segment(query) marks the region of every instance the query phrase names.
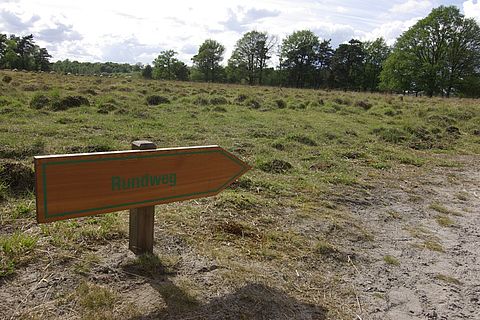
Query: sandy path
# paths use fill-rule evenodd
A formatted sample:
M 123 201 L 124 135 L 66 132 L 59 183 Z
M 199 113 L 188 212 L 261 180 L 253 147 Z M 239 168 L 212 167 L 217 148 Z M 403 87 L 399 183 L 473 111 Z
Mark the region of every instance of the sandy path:
M 480 160 L 464 157 L 456 160 L 464 165 L 459 168 L 435 168 L 425 175 L 410 169 L 390 177 L 373 192 L 374 204 L 358 208 L 352 208 L 354 215 L 364 222 L 375 237 L 373 242 L 360 244 L 359 258 L 351 280 L 355 287 L 362 310 L 357 319 L 480 319 Z M 437 220 L 442 216 L 445 222 L 454 222 L 452 226 L 442 226 Z M 447 208 L 450 212 L 440 213 L 442 208 Z M 392 184 L 397 186 L 392 191 Z

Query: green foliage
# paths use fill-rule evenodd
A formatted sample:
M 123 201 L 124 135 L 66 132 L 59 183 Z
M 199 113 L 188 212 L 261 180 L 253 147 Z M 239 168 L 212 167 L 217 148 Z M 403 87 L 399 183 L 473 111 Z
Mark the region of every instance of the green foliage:
M 151 95 L 146 98 L 148 105 L 156 105 L 170 103 L 170 101 L 167 97 L 163 96 L 155 95 Z
M 332 58 L 332 70 L 334 77 L 336 86 L 352 90 L 362 89 L 364 85 L 364 62 L 366 54 L 363 48 L 363 44 L 358 40 L 352 39 L 346 44 L 341 44 L 335 52 Z
M 288 162 L 283 160 L 277 159 L 273 159 L 273 160 L 261 163 L 258 166 L 259 169 L 266 172 L 271 173 L 285 173 L 292 169 L 294 167 Z
M 435 8 L 426 18 L 420 20 L 399 38 L 392 53 L 388 58 L 381 76 L 382 82 L 381 86 L 385 89 L 399 91 L 423 91 L 430 97 L 437 94 L 449 96 L 462 90 L 471 95 L 480 95 L 480 90 L 472 90 L 471 82 L 477 80 L 480 63 L 480 28 L 474 19 L 466 18 L 460 13 L 459 9 L 453 6 Z
M 6 68 L 11 69 L 34 70 L 39 70 L 46 71 L 50 69 L 49 57 L 50 59 L 51 57 L 46 49 L 42 48 L 35 44 L 33 36 L 32 34 L 22 37 L 11 35 L 8 38 L 6 34 L 0 34 L 0 69 Z
M 89 106 L 90 104 L 89 100 L 86 97 L 78 95 L 70 95 L 72 96 L 67 96 L 56 99 L 53 100 L 51 106 L 52 110 L 57 111 L 63 111 L 68 109 L 83 106 L 81 105 Z
M 218 82 L 221 68 L 220 63 L 223 59 L 223 55 L 225 51 L 225 47 L 217 41 L 211 39 L 207 39 L 200 47 L 197 54 L 192 58 L 192 60 L 199 73 L 204 81 L 211 82 Z
M 3 82 L 6 83 L 10 83 L 12 81 L 12 77 L 7 75 L 5 75 L 2 79 Z
M 37 238 L 33 236 L 18 232 L 11 235 L 0 235 L 0 277 L 7 276 L 15 272 L 15 267 L 22 262 L 36 245 L 37 241 Z
M 148 64 L 149 65 L 146 65 L 142 71 L 142 77 L 145 79 L 152 79 L 153 75 L 153 71 L 152 67 Z
M 379 38 L 373 41 L 367 41 L 362 44 L 365 55 L 365 59 L 363 75 L 363 89 L 366 90 L 375 91 L 379 89 L 380 78 L 380 74 L 382 70 L 384 64 L 391 52 L 391 48 L 388 46 L 383 38 Z
M 36 93 L 32 98 L 30 102 L 30 106 L 33 108 L 37 109 L 41 109 L 46 107 L 50 105 L 50 101 L 51 102 L 49 97 L 41 93 Z
M 182 62 L 175 58 L 176 52 L 172 50 L 168 50 L 166 51 L 162 51 L 159 55 L 153 62 L 154 67 L 153 70 L 153 76 L 155 79 L 172 80 L 188 80 L 189 72 L 187 66 Z
M 140 67 L 137 65 L 131 65 L 126 63 L 122 64 L 111 62 L 85 62 L 71 61 L 68 59 L 64 60 L 60 60 L 52 64 L 51 69 L 56 72 L 64 74 L 95 75 L 101 75 L 119 73 L 130 73 L 136 71 Z
M 271 57 L 270 55 L 276 43 L 276 39 L 265 32 L 251 31 L 244 34 L 237 42 L 231 57 L 228 62 L 230 75 L 228 76 L 234 79 L 238 82 L 241 82 L 244 78 L 250 85 L 257 84 L 262 84 L 263 76 L 263 72 L 266 67 L 268 61 Z
M 316 61 L 316 51 L 320 43 L 318 37 L 311 30 L 300 30 L 302 31 L 297 31 L 286 37 L 282 42 L 280 55 L 281 67 L 286 69 L 288 73 L 288 83 L 297 87 L 304 87 L 307 79 L 307 75 L 312 74 L 314 70 L 314 65 Z

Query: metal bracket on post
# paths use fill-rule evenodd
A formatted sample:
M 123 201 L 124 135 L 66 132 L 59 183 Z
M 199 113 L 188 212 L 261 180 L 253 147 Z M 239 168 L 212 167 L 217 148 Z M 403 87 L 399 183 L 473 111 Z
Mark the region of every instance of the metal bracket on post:
M 154 220 L 155 206 L 147 206 L 130 209 L 129 224 L 129 249 L 137 255 L 146 254 L 153 254 L 154 226 Z M 149 141 L 140 140 L 132 142 L 132 150 L 143 150 L 156 149 L 156 145 Z

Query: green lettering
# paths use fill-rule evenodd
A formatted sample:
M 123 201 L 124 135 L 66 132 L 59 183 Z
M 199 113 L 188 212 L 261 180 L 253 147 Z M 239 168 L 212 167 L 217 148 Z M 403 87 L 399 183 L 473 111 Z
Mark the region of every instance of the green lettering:
M 130 189 L 131 183 L 131 179 L 126 179 L 128 180 L 122 179 L 122 188 L 123 190 L 128 189 Z
M 121 186 L 120 184 L 121 178 L 117 176 L 112 176 L 112 191 L 121 190 Z
M 167 175 L 163 175 L 161 176 L 162 180 L 162 184 L 168 184 L 169 182 L 169 176 Z
M 148 180 L 149 176 L 150 175 L 146 174 L 145 175 L 141 177 L 141 186 L 144 187 L 148 187 Z
M 164 185 L 167 186 L 176 186 L 176 173 L 169 173 L 171 174 L 156 175 L 144 174 L 146 175 L 136 177 L 128 178 L 123 178 L 119 176 L 112 176 L 111 181 L 111 185 L 112 191 L 118 191 L 137 188 L 151 187 Z
M 150 176 L 150 185 L 153 186 L 159 185 L 161 182 L 161 176 Z
M 171 186 L 175 186 L 176 184 L 176 173 L 173 173 L 169 175 L 169 185 Z

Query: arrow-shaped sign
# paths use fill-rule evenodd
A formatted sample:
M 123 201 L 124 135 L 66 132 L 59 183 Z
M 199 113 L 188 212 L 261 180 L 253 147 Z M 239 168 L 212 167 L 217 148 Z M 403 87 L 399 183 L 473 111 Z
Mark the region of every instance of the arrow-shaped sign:
M 36 178 L 37 221 L 41 223 L 158 204 L 216 195 L 251 168 L 232 154 L 217 146 L 206 146 L 204 147 L 173 148 L 165 149 L 142 150 L 66 155 L 40 156 L 34 158 Z

